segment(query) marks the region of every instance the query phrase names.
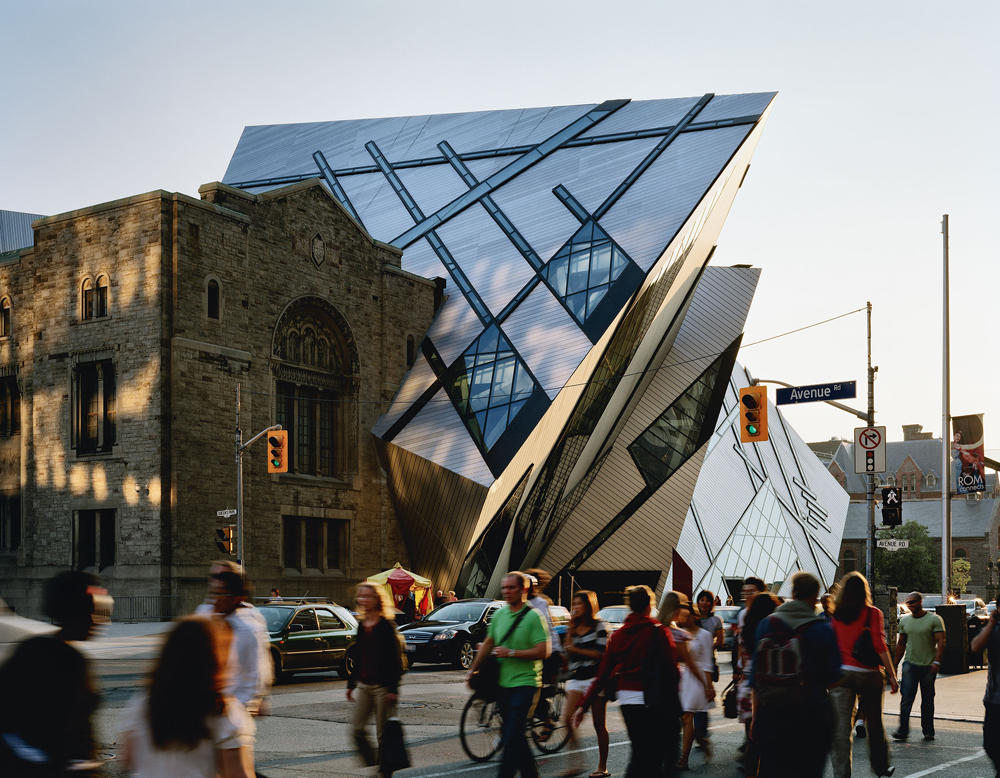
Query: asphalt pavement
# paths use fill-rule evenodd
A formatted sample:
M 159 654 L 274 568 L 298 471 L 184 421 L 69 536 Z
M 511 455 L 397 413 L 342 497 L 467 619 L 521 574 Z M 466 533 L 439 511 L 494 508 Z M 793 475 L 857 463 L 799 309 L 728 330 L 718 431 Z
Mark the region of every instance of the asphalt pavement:
M 375 776 L 374 769 L 361 766 L 346 731 L 351 709 L 345 698 L 345 682 L 333 672 L 297 675 L 272 690 L 272 715 L 258 720 L 256 763 L 258 773 L 271 778 L 298 776 Z M 414 767 L 396 774 L 400 778 L 443 778 L 447 776 L 494 776 L 498 763 L 473 764 L 463 751 L 458 736 L 458 722 L 469 692 L 464 685 L 464 673 L 444 666 L 417 665 L 404 677 L 399 710 Z M 891 746 L 897 778 L 917 778 L 938 774 L 952 778 L 993 778 L 992 766 L 982 751 L 982 697 L 987 675 L 981 670 L 962 675 L 940 677 L 936 686 L 937 740 L 928 743 L 918 737 Z M 103 703 L 97 718 L 97 734 L 103 744 L 102 753 L 116 755 L 124 708 L 148 676 L 160 642 L 161 625 L 112 625 L 111 632 L 85 646 L 102 684 Z M 734 759 L 743 737 L 742 726 L 714 711 L 710 716 L 714 757 L 708 765 L 700 752 L 692 752 L 690 774 L 712 778 L 739 776 Z M 596 742 L 589 717 L 584 721 L 578 745 L 550 756 L 538 756 L 542 776 L 559 776 L 579 758 L 587 774 L 597 766 Z M 609 769 L 613 775 L 623 776 L 628 759 L 629 747 L 621 715 L 613 704 L 607 713 L 611 741 Z M 869 778 L 866 740 L 855 741 L 854 777 Z M 898 695 L 885 694 L 886 728 L 891 731 L 898 725 Z M 113 757 L 105 770 L 109 778 L 126 774 Z M 719 691 L 730 679 L 724 674 L 717 685 Z

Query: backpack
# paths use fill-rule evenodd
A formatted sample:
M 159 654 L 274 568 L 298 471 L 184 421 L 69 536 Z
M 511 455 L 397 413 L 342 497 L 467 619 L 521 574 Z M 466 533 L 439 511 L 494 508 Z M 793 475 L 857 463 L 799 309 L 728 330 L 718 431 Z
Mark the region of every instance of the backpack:
M 793 630 L 779 617 L 770 617 L 771 631 L 758 641 L 754 656 L 754 685 L 759 702 L 763 705 L 788 707 L 800 705 L 805 702 L 810 686 L 803 637 L 805 631 L 815 624 L 817 620 L 811 620 Z

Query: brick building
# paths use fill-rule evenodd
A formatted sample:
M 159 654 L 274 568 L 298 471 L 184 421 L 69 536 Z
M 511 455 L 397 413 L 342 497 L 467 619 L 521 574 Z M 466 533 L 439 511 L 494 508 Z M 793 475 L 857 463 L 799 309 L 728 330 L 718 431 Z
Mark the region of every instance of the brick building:
M 941 538 L 942 456 L 942 440 L 923 430 L 920 424 L 903 425 L 903 440 L 886 442 L 886 472 L 875 476 L 877 501 L 882 487 L 897 486 L 903 491 L 903 521 L 916 521 L 926 527 L 935 544 L 936 559 L 940 559 Z M 978 494 L 954 495 L 952 499 L 952 540 L 953 558 L 967 558 L 971 566 L 971 579 L 966 588 L 968 592 L 990 597 L 996 595 L 997 570 L 1000 563 L 1000 484 L 995 473 L 988 473 L 986 480 L 987 492 Z M 867 529 L 867 490 L 865 477 L 854 473 L 854 455 L 852 441 L 836 439 L 808 445 L 851 497 L 841 545 L 838 577 L 852 570 L 865 569 Z
M 99 572 L 116 598 L 171 594 L 170 610 L 189 611 L 203 595 L 206 563 L 217 556 L 215 529 L 227 523 L 215 511 L 235 505 L 236 385 L 241 384 L 244 440 L 273 423 L 290 430 L 291 469 L 288 474 L 268 475 L 262 442 L 244 455 L 245 564 L 261 591 L 277 585 L 286 593 L 347 597 L 351 583 L 408 557 L 368 432 L 398 387 L 430 322 L 440 295 L 434 282 L 401 270 L 402 251 L 374 240 L 315 179 L 257 195 L 216 183 L 200 188 L 201 199 L 158 191 L 34 221 L 33 246 L 0 254 L 0 595 L 22 612 L 37 613 L 42 580 L 69 567 Z

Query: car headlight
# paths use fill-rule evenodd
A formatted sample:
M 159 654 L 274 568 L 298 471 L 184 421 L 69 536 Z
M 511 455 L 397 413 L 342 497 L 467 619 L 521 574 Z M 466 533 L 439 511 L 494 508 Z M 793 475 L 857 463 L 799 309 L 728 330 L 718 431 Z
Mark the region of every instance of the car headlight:
M 448 640 L 452 638 L 457 634 L 458 630 L 453 628 L 442 631 L 433 636 L 433 640 Z

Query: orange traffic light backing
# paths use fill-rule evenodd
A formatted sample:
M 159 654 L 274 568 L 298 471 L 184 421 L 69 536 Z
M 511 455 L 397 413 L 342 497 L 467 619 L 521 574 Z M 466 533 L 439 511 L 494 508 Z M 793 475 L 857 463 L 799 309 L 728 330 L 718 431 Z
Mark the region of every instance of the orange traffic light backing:
M 284 430 L 270 431 L 267 436 L 268 468 L 268 473 L 284 473 L 288 471 L 288 432 Z
M 768 409 L 766 387 L 757 385 L 740 389 L 740 438 L 742 443 L 757 443 L 767 441 L 768 437 L 767 415 Z

